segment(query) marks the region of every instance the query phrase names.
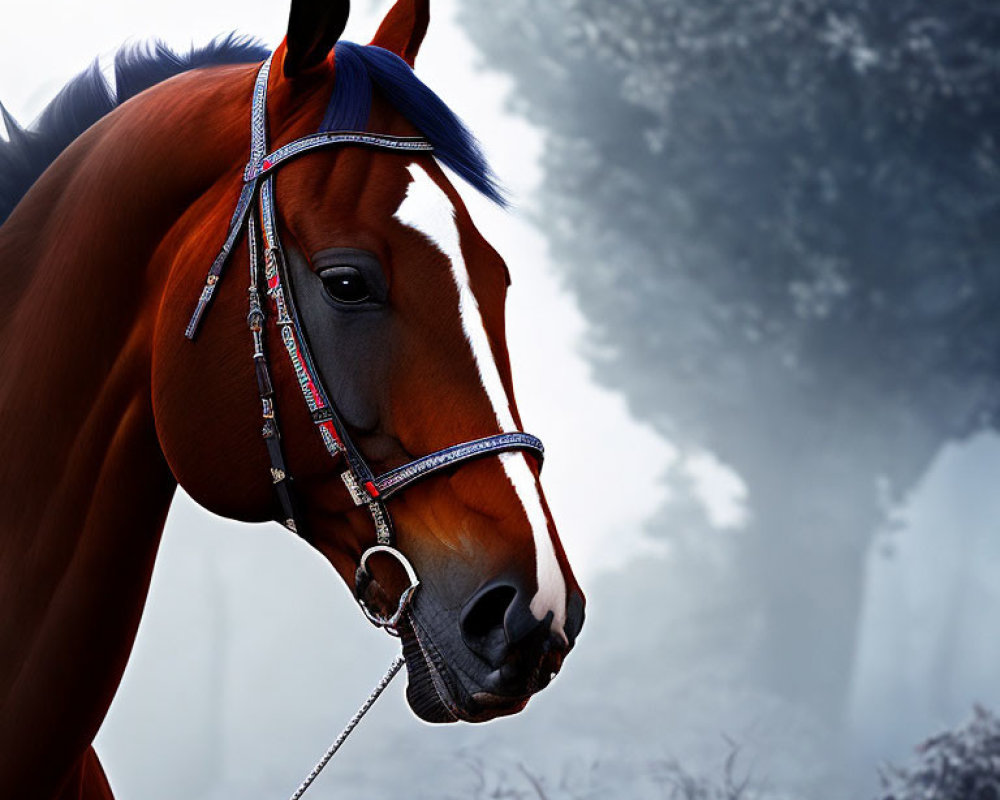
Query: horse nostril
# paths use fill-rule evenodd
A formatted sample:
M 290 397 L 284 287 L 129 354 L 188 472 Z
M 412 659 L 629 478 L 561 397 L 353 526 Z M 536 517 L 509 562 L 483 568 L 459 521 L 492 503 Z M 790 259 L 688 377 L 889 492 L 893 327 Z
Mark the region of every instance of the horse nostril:
M 546 636 L 551 627 L 554 612 L 549 611 L 544 618 L 540 620 L 535 617 L 528 602 L 522 598 L 517 598 L 508 608 L 504 621 L 504 626 L 507 643 L 511 646 L 518 645 L 531 637 L 537 638 Z
M 471 650 L 493 664 L 498 664 L 505 656 L 507 647 L 504 620 L 517 594 L 517 588 L 509 584 L 493 584 L 480 591 L 465 605 L 460 622 L 463 639 Z

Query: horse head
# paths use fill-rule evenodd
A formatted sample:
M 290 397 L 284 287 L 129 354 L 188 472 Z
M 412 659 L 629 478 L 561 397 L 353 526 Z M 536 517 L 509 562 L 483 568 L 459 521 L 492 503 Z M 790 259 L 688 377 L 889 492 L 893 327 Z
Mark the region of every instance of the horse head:
M 239 179 L 230 173 L 199 200 L 171 240 L 168 285 L 153 339 L 153 406 L 160 443 L 177 481 L 202 505 L 222 515 L 252 521 L 287 520 L 323 555 L 377 620 L 392 617 L 416 573 L 420 586 L 392 628 L 401 636 L 409 674 L 408 701 L 425 721 L 480 721 L 519 711 L 559 670 L 583 623 L 584 600 L 565 556 L 539 481 L 540 455 L 530 446 L 490 449 L 480 457 L 447 462 L 381 504 L 374 482 L 352 486 L 352 453 L 378 476 L 461 443 L 521 434 L 504 331 L 504 307 L 509 275 L 504 261 L 478 231 L 452 177 L 456 175 L 499 203 L 503 201 L 473 136 L 411 70 L 430 20 L 427 0 L 398 0 L 368 47 L 338 41 L 348 17 L 348 0 L 293 0 L 287 35 L 262 77 L 271 150 L 321 132 L 361 131 L 405 141 L 426 140 L 434 150 L 401 151 L 355 146 L 322 147 L 290 159 L 263 180 L 226 270 L 243 275 L 272 208 L 276 248 L 264 229 L 259 246 L 265 256 L 269 294 L 283 293 L 277 306 L 256 320 L 267 371 L 259 394 L 247 324 L 245 280 L 211 278 L 203 295 L 213 301 L 193 344 L 181 336 L 191 309 L 183 301 L 196 297 L 230 214 Z M 279 466 L 262 441 L 260 397 L 281 422 Z M 376 505 L 391 518 L 392 549 L 370 550 L 390 528 L 379 530 Z M 330 410 L 306 402 L 313 382 L 323 386 Z M 282 328 L 282 302 L 292 307 L 297 327 Z M 247 118 L 252 87 L 246 85 Z

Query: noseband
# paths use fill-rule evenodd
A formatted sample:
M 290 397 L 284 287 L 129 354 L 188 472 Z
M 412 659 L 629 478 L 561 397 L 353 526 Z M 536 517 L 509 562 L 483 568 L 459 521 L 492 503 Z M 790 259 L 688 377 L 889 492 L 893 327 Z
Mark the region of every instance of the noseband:
M 291 159 L 320 148 L 358 146 L 383 151 L 412 154 L 433 152 L 432 143 L 421 137 L 402 137 L 351 131 L 322 131 L 294 141 L 268 154 L 266 101 L 271 57 L 259 69 L 253 94 L 251 121 L 251 154 L 244 173 L 242 189 L 222 248 L 212 265 L 184 336 L 193 341 L 208 309 L 235 244 L 246 230 L 250 259 L 249 312 L 247 320 L 252 336 L 254 364 L 263 416 L 262 433 L 269 457 L 271 475 L 284 517 L 279 522 L 309 542 L 313 542 L 304 525 L 285 459 L 265 341 L 266 313 L 262 300 L 260 248 L 262 244 L 264 286 L 282 343 L 289 358 L 303 396 L 327 452 L 336 460 L 343 454 L 347 469 L 340 475 L 356 506 L 366 506 L 374 522 L 376 543 L 360 557 L 355 595 L 366 616 L 377 626 L 395 632 L 420 582 L 410 562 L 395 546 L 393 524 L 386 502 L 393 496 L 426 477 L 474 459 L 503 452 L 524 451 L 533 454 L 541 465 L 544 453 L 540 439 L 522 432 L 506 432 L 456 444 L 420 458 L 377 476 L 353 442 L 317 370 L 291 293 L 285 256 L 278 235 L 274 186 L 276 170 Z M 371 578 L 368 560 L 378 552 L 395 558 L 407 574 L 410 585 L 402 594 L 395 612 L 385 617 L 367 606 L 363 592 Z M 258 214 L 262 240 L 258 232 Z

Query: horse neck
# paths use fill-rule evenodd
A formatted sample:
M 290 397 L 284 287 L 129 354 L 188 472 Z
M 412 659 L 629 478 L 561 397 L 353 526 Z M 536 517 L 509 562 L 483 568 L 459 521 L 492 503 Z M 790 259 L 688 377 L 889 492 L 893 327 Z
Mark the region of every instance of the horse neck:
M 229 195 L 245 155 L 246 113 L 254 68 L 239 66 L 175 79 L 125 104 L 81 136 L 40 179 L 0 230 L 0 272 L 13 304 L 0 335 L 0 427 L 3 444 L 0 479 L 0 609 L 0 795 L 48 797 L 95 735 L 123 672 L 142 611 L 160 535 L 175 484 L 158 445 L 150 396 L 151 340 L 170 260 L 157 253 L 192 203 L 227 184 Z M 201 142 L 198 131 L 212 131 L 211 141 Z M 55 782 L 46 794 L 38 780 Z

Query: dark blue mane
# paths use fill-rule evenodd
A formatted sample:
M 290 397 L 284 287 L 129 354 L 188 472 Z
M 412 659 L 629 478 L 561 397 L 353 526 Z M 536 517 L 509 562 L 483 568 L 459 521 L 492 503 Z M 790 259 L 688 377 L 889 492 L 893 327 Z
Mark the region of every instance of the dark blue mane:
M 68 83 L 54 98 L 30 127 L 21 127 L 0 104 L 0 109 L 7 131 L 7 141 L 0 139 L 0 220 L 1 224 L 40 175 L 76 137 L 120 104 L 148 88 L 178 74 L 203 67 L 264 61 L 270 51 L 254 39 L 230 34 L 185 54 L 178 54 L 160 41 L 122 47 L 114 58 L 115 87 L 106 80 L 97 61 Z M 366 130 L 375 87 L 435 146 L 435 157 L 495 203 L 506 204 L 501 189 L 474 136 L 444 102 L 419 79 L 401 58 L 381 48 L 344 42 L 336 44 L 336 82 L 322 130 Z
M 484 195 L 500 205 L 506 204 L 503 193 L 476 139 L 466 126 L 442 100 L 417 77 L 406 62 L 393 53 L 375 46 L 362 46 L 349 42 L 339 42 L 335 51 L 336 78 L 333 94 L 320 130 L 367 130 L 374 87 L 433 144 L 435 157 Z
M 30 127 L 23 128 L 0 106 L 7 132 L 7 141 L 0 140 L 0 224 L 4 221 L 33 183 L 70 143 L 88 128 L 119 105 L 142 91 L 180 73 L 202 67 L 263 61 L 269 51 L 255 39 L 229 34 L 184 54 L 177 54 L 160 41 L 121 47 L 114 59 L 115 87 L 108 84 L 96 60 L 89 68 L 73 79 L 59 92 Z

